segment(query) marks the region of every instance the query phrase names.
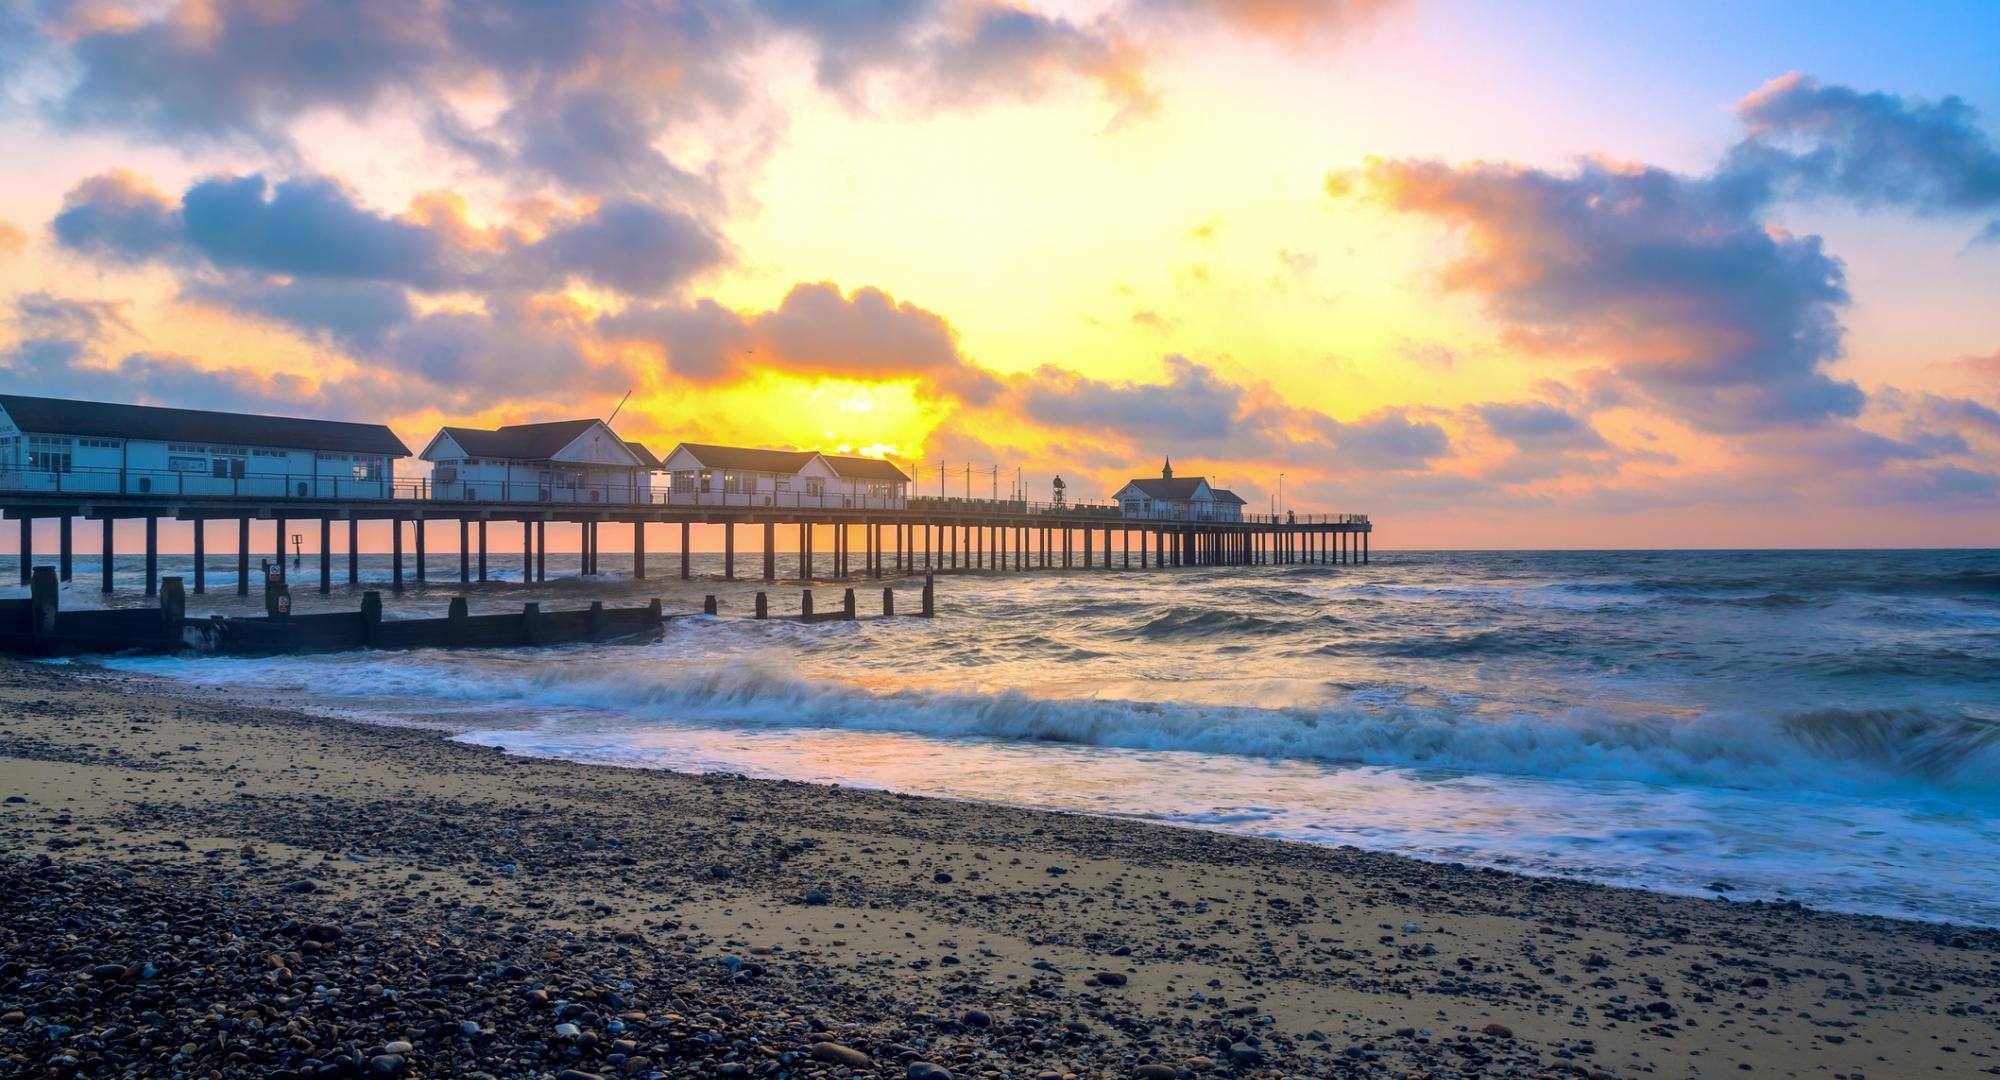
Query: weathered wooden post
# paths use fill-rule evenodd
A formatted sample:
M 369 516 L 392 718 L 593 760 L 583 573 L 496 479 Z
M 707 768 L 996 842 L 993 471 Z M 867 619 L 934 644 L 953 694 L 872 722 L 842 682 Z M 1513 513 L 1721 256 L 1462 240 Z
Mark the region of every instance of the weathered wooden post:
M 108 594 L 113 591 L 113 579 L 115 564 L 114 520 L 107 516 L 102 519 L 101 564 L 101 592 Z
M 894 616 L 894 592 L 893 587 L 883 587 L 882 592 L 882 614 L 885 618 Z
M 633 526 L 634 531 L 633 540 L 634 580 L 642 580 L 646 579 L 646 548 L 645 521 L 634 521 Z
M 753 619 L 763 620 L 768 618 L 768 597 L 765 592 L 760 591 L 755 594 Z
M 717 600 L 715 594 L 707 594 L 704 600 L 704 614 L 709 615 L 716 615 L 718 611 Z
M 844 589 L 843 608 L 843 617 L 851 622 L 856 616 L 856 601 L 855 590 L 851 587 Z
M 237 567 L 237 593 L 240 597 L 249 595 L 250 520 L 248 517 L 238 517 Z M 152 595 L 149 587 L 148 595 Z
M 935 615 L 934 595 L 934 578 L 927 574 L 921 593 L 920 617 L 929 618 Z
M 802 590 L 801 611 L 801 620 L 810 622 L 814 614 L 813 594 L 811 589 Z
M 173 641 L 179 641 L 185 617 L 186 595 L 182 577 L 170 576 L 162 579 L 159 601 L 163 636 Z
M 381 593 L 375 589 L 363 592 L 360 614 L 364 644 L 370 648 L 379 645 L 382 617 L 382 604 Z
M 320 520 L 319 553 L 319 592 L 323 595 L 330 594 L 332 568 L 330 547 L 331 539 L 331 518 L 323 516 Z M 200 522 L 196 523 L 196 531 L 200 531 Z M 199 582 L 199 571 L 197 577 Z
M 690 553 L 689 549 L 691 528 L 689 522 L 683 521 L 680 527 L 680 579 L 687 580 L 690 576 Z
M 158 566 L 158 517 L 150 514 L 145 519 L 145 588 L 144 595 L 151 597 L 157 594 Z
M 776 582 L 775 521 L 768 520 L 763 523 L 763 578 L 766 583 Z
M 33 517 L 25 516 L 19 519 L 19 531 L 20 579 L 23 584 L 31 584 L 33 573 L 32 561 L 33 557 Z
M 664 621 L 662 606 L 662 599 L 655 597 L 650 599 L 647 610 L 647 625 L 656 627 L 662 625 Z
M 66 513 L 59 519 L 59 579 L 67 583 L 73 579 L 72 518 Z
M 542 640 L 541 614 L 539 602 L 531 601 L 523 604 L 522 625 L 522 637 L 525 644 L 532 645 L 540 644 Z
M 51 634 L 55 631 L 59 606 L 60 587 L 55 567 L 39 566 L 30 569 L 31 633 L 37 636 Z
M 450 599 L 447 612 L 448 638 L 450 645 L 462 647 L 467 643 L 469 627 L 469 612 L 467 599 L 463 596 L 455 596 Z
M 590 605 L 587 618 L 587 637 L 591 642 L 603 640 L 605 625 L 604 605 L 602 600 L 593 600 Z

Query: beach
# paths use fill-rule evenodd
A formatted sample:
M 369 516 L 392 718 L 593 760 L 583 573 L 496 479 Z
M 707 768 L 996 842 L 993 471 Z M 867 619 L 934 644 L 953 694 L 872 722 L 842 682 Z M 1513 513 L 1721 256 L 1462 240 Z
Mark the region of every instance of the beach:
M 1760 1075 L 1842 1077 L 1993 1074 L 2000 1065 L 2000 932 L 1754 903 L 1689 898 L 1140 822 L 809 784 L 514 757 L 421 728 L 355 724 L 97 667 L 8 663 L 0 671 L 0 891 L 10 916 L 0 935 L 0 1059 L 9 1075 L 544 1076 L 837 1074 L 1158 1077 L 1200 1075 Z

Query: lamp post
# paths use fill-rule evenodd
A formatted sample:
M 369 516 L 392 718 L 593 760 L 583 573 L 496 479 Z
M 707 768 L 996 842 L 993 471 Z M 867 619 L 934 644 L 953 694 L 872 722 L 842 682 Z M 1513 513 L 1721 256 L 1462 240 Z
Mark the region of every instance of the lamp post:
M 1282 471 L 1279 475 L 1278 492 L 1277 501 L 1278 499 L 1277 509 L 1274 514 L 1274 518 L 1282 514 L 1284 509 L 1283 488 L 1284 477 L 1285 475 Z

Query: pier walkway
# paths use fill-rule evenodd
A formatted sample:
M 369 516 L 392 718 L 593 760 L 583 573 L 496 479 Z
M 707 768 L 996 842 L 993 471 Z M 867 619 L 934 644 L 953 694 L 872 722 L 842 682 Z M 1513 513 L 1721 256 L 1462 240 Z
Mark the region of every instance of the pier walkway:
M 923 571 L 979 570 L 1130 569 L 1299 563 L 1367 563 L 1372 525 L 1364 514 L 1242 515 L 1241 521 L 1126 516 L 1119 505 L 920 497 L 892 500 L 791 493 L 750 498 L 733 494 L 631 490 L 623 501 L 585 499 L 579 490 L 533 489 L 476 500 L 436 498 L 427 479 L 365 480 L 255 475 L 215 478 L 200 474 L 62 473 L 0 469 L 0 515 L 19 521 L 22 582 L 31 578 L 35 521 L 58 520 L 57 568 L 62 581 L 72 580 L 74 521 L 97 521 L 102 531 L 102 591 L 112 591 L 113 522 L 143 520 L 147 596 L 158 589 L 158 523 L 164 519 L 194 524 L 192 592 L 206 591 L 206 540 L 212 523 L 236 525 L 237 593 L 248 593 L 254 532 L 269 524 L 270 552 L 283 565 L 292 523 L 318 522 L 318 590 L 328 592 L 335 577 L 334 526 L 345 523 L 345 581 L 359 582 L 359 523 L 391 522 L 392 588 L 404 588 L 406 545 L 414 554 L 414 581 L 425 581 L 431 525 L 457 523 L 460 582 L 486 581 L 490 559 L 500 557 L 491 531 L 517 525 L 523 580 L 547 581 L 546 533 L 549 522 L 581 525 L 583 574 L 595 573 L 599 531 L 605 526 L 631 526 L 635 577 L 647 577 L 647 526 L 679 525 L 679 576 L 690 577 L 690 529 L 697 524 L 723 527 L 725 578 L 738 578 L 740 553 L 761 557 L 761 566 L 747 568 L 767 582 L 779 580 L 778 529 L 795 529 L 799 579 L 816 579 L 822 540 L 834 579 Z

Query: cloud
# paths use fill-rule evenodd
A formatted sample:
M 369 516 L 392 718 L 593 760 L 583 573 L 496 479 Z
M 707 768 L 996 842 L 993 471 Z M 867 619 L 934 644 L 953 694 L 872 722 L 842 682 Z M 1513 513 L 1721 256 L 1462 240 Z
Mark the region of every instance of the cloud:
M 1299 47 L 1329 35 L 1335 35 L 1373 23 L 1388 13 L 1406 6 L 1401 0 L 1151 0 L 1135 7 L 1136 18 L 1157 18 L 1163 15 L 1189 17 Z
M 606 340 L 658 349 L 671 373 L 697 381 L 717 381 L 765 372 L 865 380 L 917 379 L 937 394 L 980 404 L 999 392 L 1000 381 L 962 355 L 956 331 L 940 315 L 867 286 L 843 296 L 836 284 L 821 282 L 796 284 L 776 308 L 742 315 L 707 299 L 688 305 L 635 305 L 599 320 L 596 329 Z
M 452 200 L 433 197 L 419 205 L 421 217 L 395 218 L 363 206 L 336 180 L 316 175 L 273 182 L 260 175 L 210 177 L 191 185 L 176 205 L 140 177 L 116 172 L 86 179 L 69 192 L 53 224 L 59 243 L 75 252 L 118 262 L 170 261 L 192 269 L 329 281 L 389 283 L 427 291 L 558 288 L 572 277 L 627 294 L 655 296 L 671 292 L 727 260 L 721 240 L 687 213 L 616 199 L 575 216 L 551 210 L 545 235 L 529 241 L 517 229 L 481 230 L 464 221 Z M 248 292 L 268 292 L 261 283 L 251 283 Z M 228 290 L 210 289 L 212 299 Z
M 1108 429 L 1133 440 L 1176 446 L 1222 447 L 1238 432 L 1246 401 L 1243 388 L 1222 378 L 1215 370 L 1175 354 L 1163 359 L 1166 382 L 1109 382 L 1051 365 L 1040 368 L 1016 391 L 1018 409 L 1029 418 L 1046 426 L 1100 431 Z
M 2000 212 L 2000 144 L 1980 126 L 1977 110 L 1955 95 L 1931 102 L 1825 84 L 1796 71 L 1771 81 L 1739 102 L 1736 109 L 1750 133 L 1729 153 L 1722 174 L 1747 183 L 1767 185 L 1791 196 L 1836 196 L 1863 206 L 1896 206 L 1932 216 Z M 1981 233 L 1986 239 L 2000 238 L 2000 218 L 1995 218 Z
M 1332 428 L 1340 462 L 1346 466 L 1401 471 L 1417 471 L 1452 453 L 1451 439 L 1441 426 L 1431 420 L 1413 418 L 1409 409 L 1395 407 L 1379 410 L 1354 422 L 1332 424 Z
M 1557 406 L 1543 402 L 1522 401 L 1518 402 L 1488 402 L 1472 406 L 1471 410 L 1493 434 L 1511 443 L 1518 449 L 1588 450 L 1605 449 L 1608 444 L 1589 422 Z
M 26 236 L 16 227 L 7 221 L 0 221 L 0 257 L 19 254 L 26 249 Z
M 1509 165 L 1376 160 L 1362 174 L 1369 193 L 1393 209 L 1435 217 L 1461 233 L 1465 247 L 1438 274 L 1444 288 L 1478 295 L 1518 348 L 1550 356 L 1606 362 L 1620 380 L 1637 387 L 1695 426 L 1714 431 L 1737 431 L 1856 415 L 1864 398 L 1858 386 L 1830 377 L 1824 370 L 1842 351 L 1836 309 L 1847 302 L 1843 268 L 1814 237 L 1796 237 L 1768 227 L 1727 182 L 1686 177 L 1663 170 L 1589 159 L 1567 174 Z
M 1419 366 L 1440 370 L 1451 370 L 1457 365 L 1460 355 L 1458 351 L 1438 342 L 1419 340 L 1405 337 L 1396 346 L 1396 352 L 1406 360 Z

